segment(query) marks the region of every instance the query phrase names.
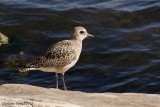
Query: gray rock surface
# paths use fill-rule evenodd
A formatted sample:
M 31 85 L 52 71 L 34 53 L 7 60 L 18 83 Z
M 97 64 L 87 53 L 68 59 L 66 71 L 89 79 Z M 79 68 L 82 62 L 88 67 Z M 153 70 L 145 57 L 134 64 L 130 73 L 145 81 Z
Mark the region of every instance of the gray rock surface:
M 0 107 L 160 107 L 160 95 L 156 94 L 150 94 L 130 93 L 87 93 L 76 91 L 67 91 L 59 90 L 52 88 L 48 88 L 50 89 L 35 86 L 20 84 L 5 84 L 0 86 Z M 6 106 L 7 104 L 13 106 Z
M 9 43 L 8 39 L 9 38 L 0 32 L 0 46 L 2 46 L 4 44 L 8 44 Z

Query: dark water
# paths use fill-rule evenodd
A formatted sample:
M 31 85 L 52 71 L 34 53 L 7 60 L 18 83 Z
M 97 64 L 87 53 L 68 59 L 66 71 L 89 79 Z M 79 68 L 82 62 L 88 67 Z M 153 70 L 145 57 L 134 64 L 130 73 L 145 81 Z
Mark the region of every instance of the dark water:
M 12 83 L 29 84 L 44 87 L 55 87 L 54 73 L 47 73 L 36 71 L 29 72 L 28 75 L 21 75 L 18 71 L 21 65 L 32 60 L 43 52 L 52 44 L 64 39 L 68 39 L 73 27 L 80 25 L 86 27 L 88 31 L 96 37 L 94 38 L 89 38 L 84 41 L 82 55 L 81 53 L 80 59 L 76 65 L 66 73 L 66 83 L 69 90 L 76 90 L 88 92 L 120 92 L 155 93 L 160 93 L 160 0 L 90 0 L 86 1 L 78 0 L 64 0 L 66 1 L 58 0 L 0 0 L 0 31 L 10 38 L 10 44 L 0 48 L 0 83 Z M 18 55 L 22 50 L 25 55 Z M 59 85 L 62 89 L 62 84 Z

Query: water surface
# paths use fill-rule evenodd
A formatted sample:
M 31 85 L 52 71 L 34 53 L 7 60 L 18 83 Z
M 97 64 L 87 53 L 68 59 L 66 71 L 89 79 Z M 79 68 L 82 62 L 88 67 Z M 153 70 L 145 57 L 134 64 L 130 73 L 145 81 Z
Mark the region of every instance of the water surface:
M 75 67 L 71 68 L 65 75 L 66 83 L 69 90 L 77 90 L 87 92 L 126 92 L 149 93 L 160 93 L 160 0 L 90 0 L 86 1 L 78 0 L 68 0 L 64 1 L 56 0 L 0 0 L 0 31 L 10 38 L 10 44 L 0 48 L 0 83 L 12 83 L 29 84 L 48 88 L 55 87 L 55 82 L 54 73 L 47 73 L 36 71 L 29 72 L 28 75 L 23 75 L 19 74 L 18 69 L 25 63 L 29 62 L 40 55 L 52 44 L 65 39 L 68 39 L 72 30 L 75 26 L 84 26 L 91 34 L 95 35 L 95 38 L 89 38 L 83 41 L 83 50 L 79 60 Z M 25 54 L 19 55 L 22 50 Z M 60 88 L 64 88 L 63 87 L 60 81 Z

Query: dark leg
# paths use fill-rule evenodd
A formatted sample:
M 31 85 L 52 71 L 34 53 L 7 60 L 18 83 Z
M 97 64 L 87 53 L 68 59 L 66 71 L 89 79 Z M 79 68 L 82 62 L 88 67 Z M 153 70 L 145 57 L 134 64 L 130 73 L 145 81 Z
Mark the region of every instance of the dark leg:
M 55 77 L 56 83 L 56 87 L 58 90 L 58 75 L 59 74 L 55 73 Z
M 65 83 L 64 77 L 64 73 L 62 73 L 62 80 L 64 88 L 64 90 L 67 90 Z

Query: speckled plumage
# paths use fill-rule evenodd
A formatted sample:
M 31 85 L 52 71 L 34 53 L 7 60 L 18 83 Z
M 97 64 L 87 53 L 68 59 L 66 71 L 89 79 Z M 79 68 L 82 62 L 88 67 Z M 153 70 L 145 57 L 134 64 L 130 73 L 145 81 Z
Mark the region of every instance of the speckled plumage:
M 50 48 L 48 48 L 46 52 L 32 62 L 27 64 L 26 67 L 33 68 L 48 68 L 55 67 L 57 69 L 61 69 L 66 66 L 72 63 L 72 61 L 77 60 L 78 60 L 78 58 L 80 54 L 82 47 L 82 43 L 78 41 L 74 40 L 65 40 L 63 41 L 62 41 L 52 45 Z M 59 72 L 66 72 L 62 70 L 62 71 Z M 51 71 L 49 72 L 53 72 L 55 71 Z
M 39 57 L 30 63 L 27 64 L 25 68 L 21 69 L 20 72 L 25 72 L 31 70 L 40 70 L 46 72 L 55 72 L 56 74 L 56 86 L 58 89 L 58 77 L 57 73 L 61 73 L 62 74 L 62 78 L 64 85 L 65 90 L 66 88 L 64 81 L 64 73 L 73 66 L 75 65 L 79 58 L 82 48 L 82 43 L 83 39 L 84 39 L 88 36 L 92 36 L 92 35 L 87 33 L 86 29 L 83 27 L 75 27 L 72 35 L 72 39 L 70 40 L 64 40 L 55 44 L 54 44 L 49 48 L 48 48 L 46 52 L 45 52 Z

